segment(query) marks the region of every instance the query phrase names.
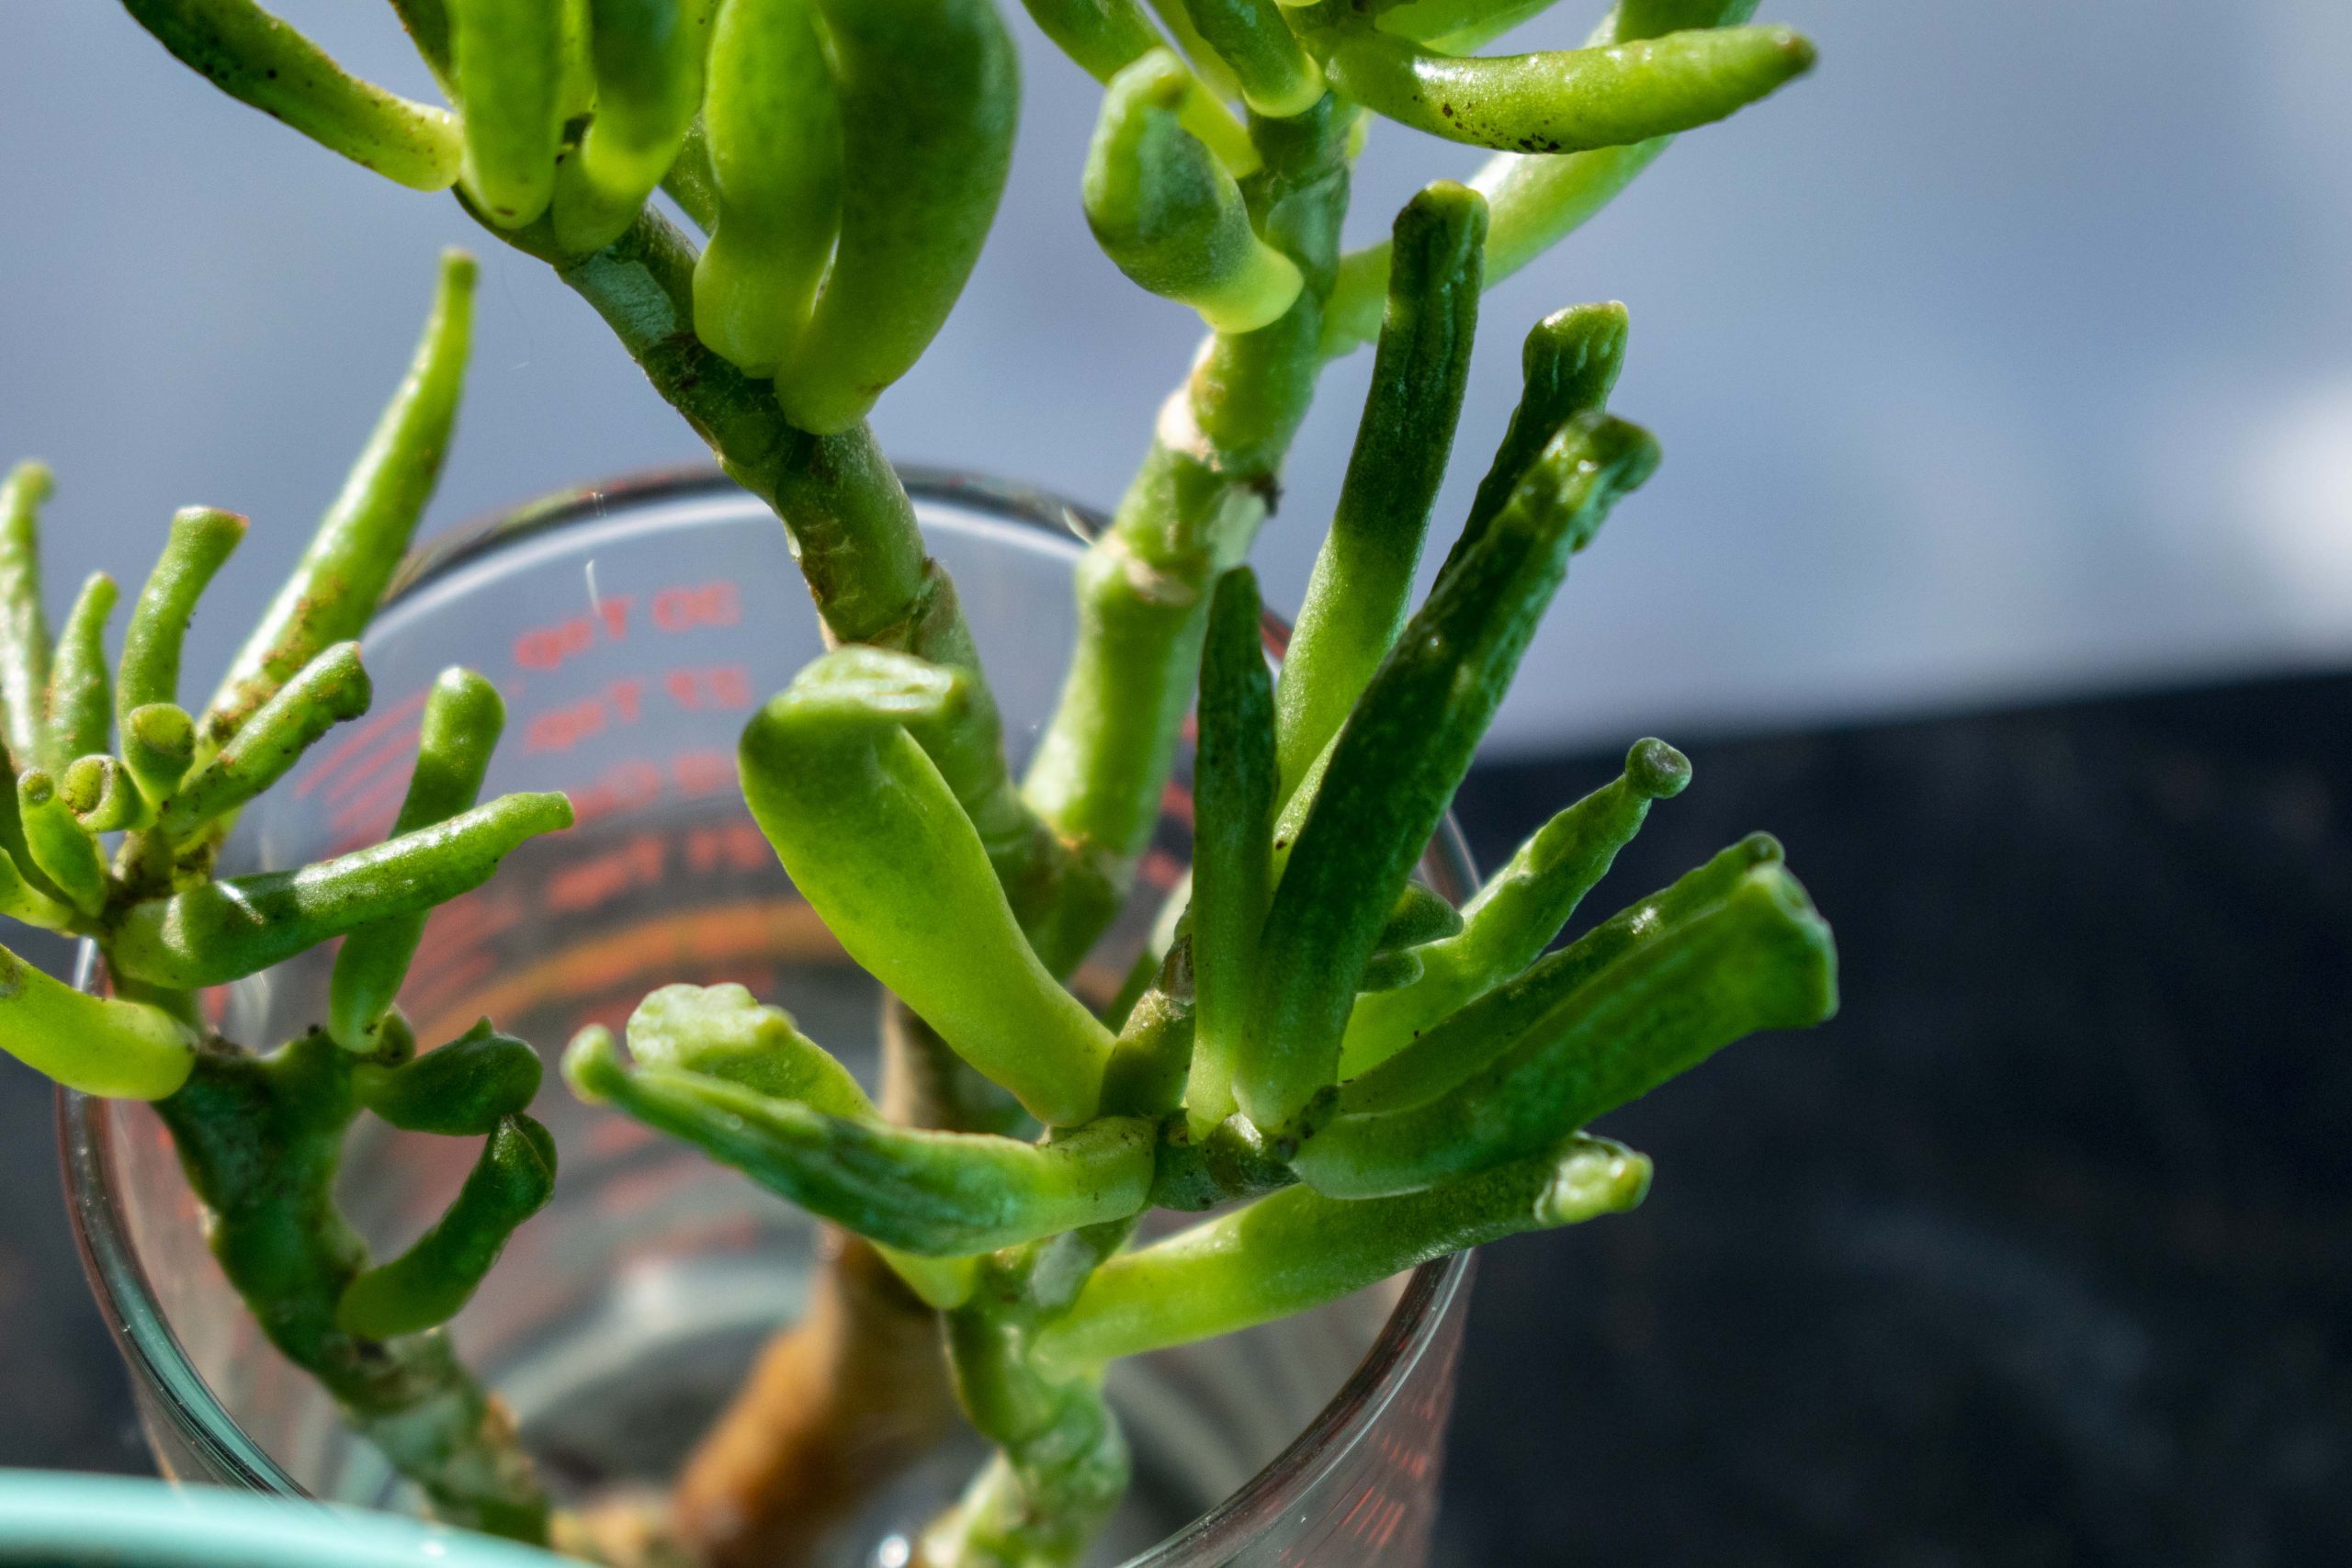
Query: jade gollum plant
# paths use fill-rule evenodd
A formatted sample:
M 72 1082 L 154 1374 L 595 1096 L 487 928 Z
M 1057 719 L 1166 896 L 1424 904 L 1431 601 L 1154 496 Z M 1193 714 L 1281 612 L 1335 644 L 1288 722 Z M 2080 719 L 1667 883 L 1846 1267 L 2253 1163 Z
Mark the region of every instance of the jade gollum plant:
M 1013 44 L 990 0 L 392 0 L 450 107 L 408 101 L 360 80 L 248 0 L 123 0 L 141 26 L 218 86 L 390 179 L 454 195 L 488 234 L 552 268 L 785 530 L 833 647 L 755 714 L 740 746 L 744 801 L 799 890 L 886 994 L 882 1082 L 872 1094 L 782 1009 L 736 987 L 666 987 L 564 1054 L 571 1088 L 698 1147 L 822 1218 L 832 1235 L 802 1318 L 768 1350 L 665 1497 L 549 1515 L 507 1416 L 459 1371 L 439 1330 L 548 1187 L 548 1147 L 526 1115 L 537 1061 L 487 1027 L 418 1055 L 391 1000 L 421 914 L 564 811 L 545 796 L 472 805 L 497 706 L 481 682 L 453 673 L 434 694 L 401 829 L 385 847 L 277 878 L 213 880 L 211 859 L 234 812 L 365 694 L 350 647 L 423 501 L 454 399 L 467 266 L 453 261 L 417 372 L 287 592 L 201 716 L 180 710 L 163 653 L 235 525 L 185 513 L 127 636 L 108 749 L 98 604 L 76 608 L 52 653 L 30 572 L 31 472 L 12 491 L 4 608 L 13 913 L 97 939 L 115 986 L 104 1002 L 15 969 L 0 1027 L 12 1051 L 90 1092 L 156 1098 L 212 1218 L 216 1251 L 267 1330 L 446 1516 L 616 1562 L 792 1564 L 959 1418 L 995 1455 L 911 1549 L 927 1568 L 1075 1563 L 1122 1496 L 1129 1463 L 1102 1377 L 1116 1359 L 1295 1314 L 1466 1246 L 1632 1207 L 1649 1167 L 1588 1125 L 1749 1032 L 1811 1025 L 1835 1008 L 1832 942 L 1768 837 L 1753 837 L 1551 949 L 1648 810 L 1689 782 L 1680 754 L 1643 739 L 1614 781 L 1559 813 L 1458 909 L 1413 875 L 1571 559 L 1659 460 L 1656 442 L 1606 407 L 1626 348 L 1620 306 L 1564 309 L 1527 334 L 1522 397 L 1425 596 L 1415 583 L 1461 405 L 1481 292 L 1592 217 L 1680 132 L 1733 113 L 1810 66 L 1804 39 L 1747 22 L 1754 0 L 1621 0 L 1582 49 L 1479 57 L 1545 0 L 1028 0 L 1032 21 L 1105 89 L 1080 195 L 1100 246 L 1141 288 L 1199 311 L 1209 335 L 1149 434 L 1137 478 L 1077 568 L 1079 635 L 1058 706 L 1016 777 L 972 636 L 864 418 L 945 321 L 993 220 L 1018 112 Z M 1375 357 L 1352 456 L 1284 660 L 1269 667 L 1248 557 L 1324 362 L 1370 342 Z M 488 1141 L 474 1182 L 411 1251 L 370 1268 L 328 1195 L 338 1138 L 357 1114 Z M 1119 996 L 1080 998 L 1068 980 L 1126 903 L 1190 719 L 1196 719 L 1194 864 Z M 266 1056 L 218 1040 L 188 995 L 343 936 L 326 1019 Z M 1351 177 L 1375 117 L 1493 152 L 1473 181 L 1423 189 L 1374 246 L 1342 247 Z M 1207 1216 L 1145 1245 L 1136 1231 L 1154 1209 Z

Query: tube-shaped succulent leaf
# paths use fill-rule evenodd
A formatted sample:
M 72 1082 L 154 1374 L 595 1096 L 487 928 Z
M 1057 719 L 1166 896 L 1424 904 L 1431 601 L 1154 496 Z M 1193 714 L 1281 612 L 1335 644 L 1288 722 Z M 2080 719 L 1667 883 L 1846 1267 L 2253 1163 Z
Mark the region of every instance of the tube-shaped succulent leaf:
M 334 726 L 365 713 L 372 699 L 372 685 L 363 667 L 357 642 L 341 642 L 323 650 L 283 685 L 202 764 L 158 810 L 158 826 L 170 840 L 182 840 L 254 798 L 291 770 L 307 749 Z
M 695 333 L 707 347 L 753 376 L 773 374 L 807 328 L 819 286 L 840 232 L 843 130 L 838 91 L 825 54 L 814 0 L 721 0 L 713 28 L 703 120 L 718 203 L 709 239 L 694 269 Z
M 171 1094 L 186 1081 L 193 1065 L 196 1035 L 162 1009 L 135 1002 L 91 996 L 49 976 L 5 948 L 0 948 L 0 1048 L 55 1081 L 82 1092 L 110 1098 L 156 1100 Z
M 1255 113 L 1272 118 L 1294 117 L 1313 107 L 1324 92 L 1323 73 L 1290 28 L 1275 0 L 1182 0 L 1184 8 L 1199 36 L 1230 71 L 1244 101 Z
M 429 828 L 474 806 L 503 725 L 504 706 L 493 684 L 473 671 L 452 667 L 439 676 L 428 694 L 421 724 L 417 757 L 392 833 L 396 836 Z M 363 1052 L 375 1046 L 376 1027 L 394 1002 L 424 931 L 425 913 L 418 911 L 369 924 L 349 933 L 336 956 L 329 988 L 328 1033 L 345 1049 Z
M 1555 435 L 1506 507 L 1453 576 L 1439 584 L 1379 671 L 1338 739 L 1268 916 L 1237 1096 L 1245 1113 L 1270 1132 L 1288 1125 L 1335 1077 L 1341 1036 L 1362 972 L 1390 909 L 1440 820 L 1573 553 L 1589 542 L 1618 498 L 1642 483 L 1658 461 L 1657 443 L 1638 428 L 1598 413 L 1573 422 Z
M 1043 966 L 1021 932 L 977 834 L 936 768 L 903 727 L 947 719 L 968 698 L 968 675 L 885 650 L 851 646 L 818 659 L 753 718 L 742 736 L 739 760 L 745 799 L 795 884 L 854 959 L 935 1029 L 958 1055 L 1051 1126 L 1085 1121 L 1095 1109 L 1112 1036 Z
M 1521 478 L 1553 435 L 1572 418 L 1605 408 L 1623 365 L 1629 331 L 1628 313 L 1620 302 L 1573 305 L 1545 317 L 1532 329 L 1522 345 L 1522 391 L 1496 453 L 1477 490 L 1462 529 L 1441 569 L 1441 577 L 1464 557 L 1510 500 Z
M 639 1066 L 690 1072 L 727 1081 L 767 1096 L 798 1102 L 820 1112 L 854 1119 L 871 1119 L 877 1115 L 872 1103 L 847 1067 L 803 1033 L 784 1009 L 761 1004 L 740 984 L 712 986 L 670 985 L 650 993 L 633 1012 L 626 1027 L 630 1052 Z
M 111 685 L 104 634 L 118 600 L 117 585 L 108 574 L 96 571 L 86 579 L 60 630 L 46 695 L 44 757 L 49 766 L 62 771 L 77 759 L 107 750 L 112 719 Z
M 1644 945 L 1658 940 L 1684 921 L 1721 905 L 1742 876 L 1759 866 L 1781 864 L 1783 852 L 1772 836 L 1758 832 L 1728 847 L 1681 877 L 1595 926 L 1562 949 L 1444 1018 L 1389 1060 L 1345 1083 L 1339 1100 L 1343 1114 L 1366 1114 L 1408 1107 L 1433 1100 L 1487 1065 L 1509 1044 L 1508 1021 L 1526 1016 L 1528 996 L 1564 996 Z
M 1422 189 L 1399 213 L 1393 227 L 1389 294 L 1368 392 L 1332 524 L 1317 558 L 1277 691 L 1283 797 L 1287 798 L 1345 720 L 1405 623 L 1432 506 L 1443 479 L 1463 399 L 1476 332 L 1487 218 L 1484 199 L 1450 180 Z
M 47 465 L 29 460 L 17 463 L 0 482 L 0 721 L 5 721 L 5 736 L 14 764 L 19 772 L 43 765 L 45 701 L 52 650 L 41 595 L 39 534 L 40 510 L 53 490 L 53 479 Z
M 1486 260 L 1488 288 L 1510 276 L 1601 210 L 1672 142 L 1668 136 L 1622 146 L 1573 153 L 1500 152 L 1488 161 L 1470 183 L 1488 198 L 1491 218 Z M 1389 262 L 1388 246 L 1385 242 L 1345 255 L 1325 312 L 1323 347 L 1327 355 L 1343 354 L 1376 333 Z M 1629 42 L 1692 28 L 1726 27 L 1744 22 L 1755 13 L 1757 0 L 1661 0 L 1637 5 L 1629 0 L 1608 17 L 1589 41 L 1593 47 Z
M 543 1070 L 538 1055 L 527 1043 L 497 1032 L 485 1018 L 457 1039 L 391 1067 L 363 1061 L 354 1065 L 354 1087 L 359 1101 L 390 1124 L 402 1129 L 447 1135 L 484 1135 L 493 1133 L 503 1119 L 526 1111 L 539 1086 Z
M 300 32 L 249 0 L 123 0 L 129 13 L 178 59 L 226 93 L 292 127 L 320 144 L 403 186 L 424 190 L 445 189 L 458 178 L 460 166 L 460 136 L 454 118 L 439 107 L 418 104 L 352 76 Z
M 832 267 L 804 336 L 776 378 L 779 400 L 789 422 L 817 434 L 838 433 L 857 423 L 885 389 L 910 368 L 945 321 L 977 259 L 1003 190 L 1019 110 L 1015 48 L 990 0 L 820 0 L 840 86 L 844 169 L 841 232 Z
M 240 514 L 208 507 L 187 507 L 174 513 L 165 544 L 133 605 L 118 669 L 115 706 L 127 748 L 134 711 L 151 705 L 176 705 L 179 699 L 179 678 L 186 634 L 200 595 L 246 533 L 249 520 Z M 178 774 L 149 776 L 142 761 L 125 750 L 135 776 L 153 800 L 160 801 L 178 784 Z
M 435 485 L 455 423 L 469 350 L 476 265 L 469 254 L 451 249 L 442 255 L 435 298 L 410 367 L 298 564 L 233 660 L 203 720 L 201 740 L 212 748 L 223 742 L 290 677 L 333 643 L 356 638 L 376 610 Z
M 1220 580 L 1214 597 L 1204 650 L 1199 702 L 1199 739 L 1194 777 L 1194 846 L 1191 922 L 1194 1035 L 1185 1100 L 1196 1134 L 1225 1120 L 1234 1110 L 1232 1077 L 1243 1041 L 1260 934 L 1272 892 L 1271 837 L 1277 794 L 1273 696 L 1261 640 L 1261 604 L 1254 577 L 1247 568 L 1235 568 Z
M 107 897 L 107 876 L 102 850 L 93 830 L 83 824 L 63 797 L 53 776 L 44 770 L 36 769 L 21 773 L 17 780 L 17 807 L 28 851 L 36 868 L 85 916 L 96 916 L 103 907 Z
M 1696 28 L 1633 43 L 1506 57 L 1458 59 L 1373 30 L 1340 34 L 1326 65 L 1337 90 L 1381 115 L 1448 140 L 1499 150 L 1548 154 L 1634 144 L 1721 119 L 1811 68 L 1815 51 L 1802 36 L 1785 28 Z
M 601 248 L 622 233 L 676 159 L 703 98 L 705 58 L 711 33 L 712 0 L 588 0 L 589 55 L 594 80 L 594 112 L 571 155 L 558 167 L 552 209 L 556 239 L 565 252 L 582 254 Z
M 1645 1197 L 1651 1171 L 1647 1158 L 1608 1140 L 1577 1136 L 1538 1156 L 1511 1163 L 1433 1190 L 1370 1201 L 1339 1201 L 1299 1187 L 1274 1193 L 1147 1247 L 1114 1258 L 1092 1275 L 1069 1313 L 1041 1330 L 1034 1356 L 1040 1368 L 1063 1377 L 1093 1371 L 1116 1359 L 1231 1333 L 1323 1304 L 1428 1260 L 1515 1234 L 1563 1225 L 1632 1209 Z
M 552 197 L 562 122 L 566 6 L 552 0 L 446 0 L 450 21 L 454 79 L 461 111 L 463 189 L 475 207 L 495 227 L 511 230 L 525 227 L 545 212 Z
M 991 1250 L 1134 1214 L 1143 1206 L 1150 1186 L 1156 1128 L 1141 1117 L 1102 1117 L 1039 1144 L 989 1134 L 920 1131 L 873 1119 L 835 1114 L 680 1067 L 622 1066 L 608 1032 L 590 1029 L 575 1040 L 564 1057 L 566 1077 L 584 1099 L 609 1102 L 653 1128 L 693 1144 L 806 1209 L 885 1245 L 926 1257 L 957 1256 Z
M 85 829 L 96 834 L 150 825 L 153 811 L 122 762 L 107 753 L 92 753 L 74 760 L 59 778 L 58 786 L 62 798 Z
M 170 702 L 155 702 L 130 710 L 122 719 L 121 747 L 124 762 L 150 804 L 169 797 L 191 767 L 196 750 L 196 725 L 186 710 Z
M 500 1122 L 458 1194 L 441 1218 L 400 1257 L 357 1275 L 345 1290 L 336 1306 L 336 1324 L 346 1332 L 374 1339 L 386 1339 L 438 1326 L 456 1315 L 492 1269 L 515 1228 L 544 1206 L 552 1193 L 556 1167 L 556 1147 L 546 1129 L 529 1117 L 516 1114 Z
M 11 851 L 0 850 L 0 914 L 42 928 L 59 931 L 70 929 L 76 921 L 75 910 L 30 884 Z M 9 804 L 14 806 L 12 788 Z
M 1343 1039 L 1339 1074 L 1342 1081 L 1359 1077 L 1404 1048 L 1440 1021 L 1535 961 L 1639 829 L 1653 801 L 1679 795 L 1690 779 L 1687 758 L 1653 738 L 1632 747 L 1620 777 L 1559 813 L 1522 844 L 1500 872 L 1487 881 L 1462 912 L 1458 930 L 1418 948 L 1423 972 L 1414 984 L 1357 1001 Z
M 1083 194 L 1090 226 L 1105 253 L 1133 282 L 1152 292 L 1195 308 L 1215 331 L 1254 332 L 1289 310 L 1303 284 L 1295 264 L 1256 235 L 1234 176 L 1183 124 L 1185 106 L 1207 92 L 1170 51 L 1150 51 L 1114 78 L 1104 96 L 1086 168 Z
M 1400 4 L 1377 5 L 1373 25 L 1383 33 L 1428 44 L 1437 53 L 1464 55 L 1548 9 L 1557 0 L 1406 0 Z
M 378 919 L 430 908 L 485 883 L 505 855 L 528 838 L 571 826 L 571 807 L 561 794 L 509 794 L 428 829 L 294 871 L 259 874 L 206 884 L 172 896 L 134 904 L 122 914 L 108 947 L 109 961 L 122 973 L 153 985 L 189 990 L 254 974 L 322 942 Z
M 1294 1165 L 1303 1180 L 1329 1195 L 1356 1198 L 1415 1190 L 1519 1158 L 1695 1066 L 1716 1050 L 1757 1031 L 1809 1027 L 1836 1011 L 1836 956 L 1828 931 L 1776 857 L 1707 880 L 1720 894 L 1694 909 L 1688 888 L 1675 908 L 1654 911 L 1661 931 L 1623 933 L 1617 956 L 1595 968 L 1591 955 L 1568 949 L 1481 999 L 1406 1052 L 1342 1094 L 1338 1114 L 1302 1149 Z M 1423 1099 L 1406 1098 L 1432 1085 L 1442 1086 Z
M 1024 0 L 1024 7 L 1040 28 L 1084 71 L 1107 86 L 1119 73 L 1148 53 L 1164 47 L 1161 35 L 1136 0 Z M 1177 111 L 1181 122 L 1208 147 L 1228 172 L 1238 177 L 1255 170 L 1261 162 L 1246 130 L 1210 87 L 1194 78 L 1194 90 L 1186 94 Z

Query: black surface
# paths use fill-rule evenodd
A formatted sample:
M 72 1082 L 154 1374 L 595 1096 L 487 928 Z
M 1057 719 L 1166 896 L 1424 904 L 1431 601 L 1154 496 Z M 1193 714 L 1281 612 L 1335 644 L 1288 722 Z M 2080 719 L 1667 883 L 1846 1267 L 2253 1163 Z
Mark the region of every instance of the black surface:
M 1846 1010 L 1823 1031 L 1747 1042 L 1607 1124 L 1657 1160 L 1656 1190 L 1638 1214 L 1489 1249 L 1479 1275 L 1449 1462 L 1442 1554 L 1451 1564 L 2289 1564 L 2352 1562 L 2352 678 L 2280 682 L 1696 750 L 1692 790 L 1661 807 L 1578 923 L 1630 901 L 1750 828 L 1771 829 L 1841 937 Z M 85 1297 L 58 1202 L 46 1086 L 0 1060 L 0 1464 L 137 1468 L 125 1382 Z M 1483 863 L 1615 765 L 1601 760 L 1484 770 L 1462 799 Z
M 1636 1215 L 1489 1249 L 1477 1283 L 1448 1468 L 1447 1557 L 1457 1563 L 1819 1564 L 2346 1564 L 2352 1551 L 2352 680 L 2280 682 L 1694 750 L 1692 789 L 1659 808 L 1593 904 L 1617 908 L 1751 828 L 1771 829 L 1840 937 L 1845 1009 L 1822 1031 L 1747 1041 L 1606 1123 L 1656 1158 L 1654 1192 Z M 1462 804 L 1487 864 L 1566 797 L 1607 777 L 1609 764 L 1494 769 L 1475 778 Z

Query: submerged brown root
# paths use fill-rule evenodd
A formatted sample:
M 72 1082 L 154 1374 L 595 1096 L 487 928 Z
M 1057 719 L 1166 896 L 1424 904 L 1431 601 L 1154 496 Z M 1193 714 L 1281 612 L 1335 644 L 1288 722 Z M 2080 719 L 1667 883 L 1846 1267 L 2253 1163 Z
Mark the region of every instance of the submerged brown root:
M 795 1568 L 876 1490 L 928 1452 L 958 1419 L 934 1313 L 910 1292 L 866 1242 L 829 1230 L 827 1258 L 814 1277 L 807 1314 L 768 1344 L 742 1390 L 686 1463 L 673 1492 L 673 1530 L 713 1568 Z

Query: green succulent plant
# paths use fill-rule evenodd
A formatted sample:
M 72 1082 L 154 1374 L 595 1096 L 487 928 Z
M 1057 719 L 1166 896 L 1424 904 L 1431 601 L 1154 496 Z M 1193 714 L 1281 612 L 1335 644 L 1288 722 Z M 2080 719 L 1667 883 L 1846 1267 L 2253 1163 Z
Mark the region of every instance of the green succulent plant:
M 512 1231 L 548 1199 L 556 1157 L 548 1133 L 526 1113 L 542 1073 L 531 1046 L 481 1025 L 424 1055 L 393 1003 L 430 909 L 488 881 L 504 856 L 529 838 L 571 825 L 563 795 L 519 793 L 476 804 L 503 717 L 498 693 L 471 671 L 447 671 L 426 697 L 414 769 L 390 839 L 291 871 L 219 876 L 218 854 L 240 812 L 288 773 L 313 742 L 368 710 L 372 694 L 356 639 L 375 612 L 432 491 L 454 425 L 469 340 L 474 264 L 453 254 L 413 367 L 303 556 L 200 711 L 180 706 L 182 643 L 201 594 L 247 531 L 243 516 L 199 506 L 175 514 L 110 669 L 104 642 L 118 591 L 106 573 L 92 574 L 53 640 L 43 618 L 37 523 L 51 478 L 39 463 L 20 463 L 0 485 L 0 725 L 9 777 L 0 792 L 0 912 L 96 944 L 111 995 L 85 995 L 0 949 L 0 1047 L 64 1085 L 96 1096 L 153 1100 L 207 1213 L 212 1251 L 273 1344 L 323 1384 L 350 1418 L 454 1520 L 526 1539 L 544 1535 L 548 1506 L 503 1408 L 467 1373 L 438 1330 L 471 1296 Z M 346 1132 L 363 1111 L 399 1128 L 485 1140 L 475 1167 L 444 1215 L 399 1257 L 374 1263 L 332 1190 Z M 328 1018 L 264 1054 L 225 1038 L 207 1018 L 198 995 L 339 937 Z
M 1013 45 L 989 0 L 392 0 L 452 107 L 412 103 L 359 80 L 249 0 L 123 0 L 141 26 L 218 86 L 390 179 L 455 195 L 491 235 L 546 263 L 591 306 L 733 478 L 776 511 L 834 648 L 755 715 L 740 750 L 744 799 L 799 890 L 890 998 L 880 1103 L 785 1012 L 734 987 L 657 990 L 616 1039 L 591 1029 L 564 1056 L 573 1089 L 707 1150 L 844 1232 L 810 1316 L 682 1475 L 661 1549 L 718 1565 L 786 1562 L 908 1452 L 945 1388 L 996 1457 L 919 1547 L 927 1568 L 1074 1563 L 1124 1493 L 1127 1457 L 1101 1377 L 1116 1359 L 1291 1314 L 1463 1247 L 1631 1207 L 1647 1188 L 1648 1163 L 1587 1126 L 1747 1032 L 1815 1023 L 1836 1006 L 1832 942 L 1769 838 L 1757 835 L 1546 953 L 1651 807 L 1689 782 L 1680 754 L 1644 739 L 1615 781 L 1559 814 L 1458 911 L 1412 877 L 1572 558 L 1659 460 L 1655 441 L 1606 409 L 1626 347 L 1621 307 L 1562 310 L 1527 336 L 1522 398 L 1429 594 L 1413 587 L 1460 409 L 1481 295 L 1597 212 L 1680 132 L 1724 117 L 1809 68 L 1811 46 L 1784 28 L 1746 26 L 1755 0 L 1621 0 L 1583 48 L 1489 59 L 1475 52 L 1548 0 L 1026 0 L 1038 28 L 1105 88 L 1081 197 L 1101 248 L 1142 288 L 1197 310 L 1210 335 L 1155 424 L 1136 479 L 1078 568 L 1079 638 L 1057 708 L 1017 779 L 968 628 L 864 418 L 946 320 L 1002 193 L 1018 108 Z M 19 781 L 10 910 L 100 937 L 122 995 L 107 1002 L 20 982 L 27 1059 L 94 1092 L 159 1096 L 223 1236 L 250 1212 L 256 1256 L 220 1249 L 266 1324 L 452 1516 L 531 1536 L 547 1517 L 492 1403 L 463 1441 L 419 1450 L 337 1378 L 345 1342 L 430 1346 L 540 1188 L 521 1048 L 486 1031 L 413 1058 L 390 1002 L 424 909 L 513 841 L 560 814 L 528 796 L 467 810 L 494 726 L 494 697 L 457 676 L 437 690 L 402 831 L 361 869 L 333 861 L 263 891 L 208 878 L 222 823 L 365 693 L 342 621 L 293 588 L 200 720 L 125 660 L 121 755 L 107 758 L 87 692 L 103 604 L 76 608 L 50 673 L 28 559 L 0 556 L 2 644 L 10 753 L 83 769 L 67 807 Z M 477 1180 L 412 1254 L 363 1273 L 317 1179 L 295 1216 L 234 1188 L 256 1156 L 329 1172 L 340 1130 L 362 1105 L 397 1124 L 491 1137 Z M 1344 484 L 1285 660 L 1269 669 L 1248 555 L 1324 363 L 1369 342 L 1375 364 Z M 1067 982 L 1128 897 L 1189 718 L 1197 716 L 1195 863 L 1125 991 L 1098 1011 Z M 220 1047 L 174 998 L 347 931 L 327 1020 L 269 1058 Z M 1494 152 L 1472 181 L 1421 191 L 1380 245 L 1342 250 L 1351 175 L 1374 116 Z M 374 604 L 414 507 L 353 504 L 370 523 L 330 522 L 302 569 L 345 609 Z M 198 517 L 149 593 L 183 607 L 225 548 Z M 1209 1215 L 1164 1240 L 1135 1245 L 1154 1208 Z M 104 873 L 93 834 L 119 828 L 126 844 Z

